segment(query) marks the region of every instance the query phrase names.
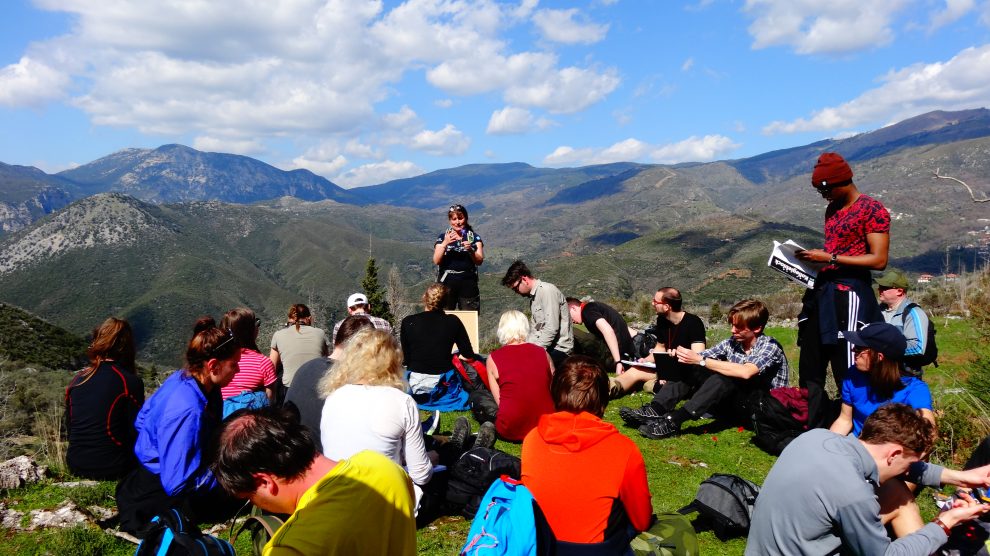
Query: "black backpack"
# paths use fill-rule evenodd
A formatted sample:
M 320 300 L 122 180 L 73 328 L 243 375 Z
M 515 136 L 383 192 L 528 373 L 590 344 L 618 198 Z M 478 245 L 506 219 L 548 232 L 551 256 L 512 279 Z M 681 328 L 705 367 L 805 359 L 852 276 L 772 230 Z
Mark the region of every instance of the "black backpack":
M 632 338 L 633 346 L 633 353 L 631 355 L 636 358 L 644 358 L 650 355 L 652 350 L 656 348 L 658 340 L 654 332 L 654 328 L 650 327 L 637 334 Z
M 929 365 L 939 366 L 937 361 L 938 355 L 938 349 L 936 341 L 936 330 L 931 318 L 928 321 L 927 334 L 925 344 L 925 353 L 918 355 L 906 356 L 904 362 L 907 366 L 915 369 L 919 369 L 924 366 Z M 911 310 L 915 308 L 922 310 L 916 303 L 909 303 L 904 309 L 901 314 L 902 320 L 902 330 L 905 321 Z
M 185 516 L 177 508 L 172 508 L 158 516 L 154 517 L 142 541 L 138 546 L 135 552 L 135 556 L 235 556 L 234 548 L 229 542 L 210 535 L 204 534 Z
M 790 442 L 806 430 L 805 425 L 793 417 L 788 408 L 768 392 L 762 392 L 753 411 L 752 418 L 754 433 L 751 441 L 758 447 L 772 455 L 779 456 Z
M 483 496 L 494 481 L 502 475 L 506 475 L 518 481 L 521 473 L 521 462 L 519 458 L 494 449 L 482 447 L 475 447 L 462 454 L 452 467 L 448 483 L 446 498 L 448 502 L 461 507 L 461 514 L 470 519 L 474 517 Z
M 760 488 L 752 482 L 735 475 L 723 474 L 714 474 L 702 482 L 692 503 L 678 510 L 681 515 L 697 511 L 699 515 L 710 521 L 715 534 L 722 540 L 738 536 L 745 535 L 749 528 L 754 505 Z

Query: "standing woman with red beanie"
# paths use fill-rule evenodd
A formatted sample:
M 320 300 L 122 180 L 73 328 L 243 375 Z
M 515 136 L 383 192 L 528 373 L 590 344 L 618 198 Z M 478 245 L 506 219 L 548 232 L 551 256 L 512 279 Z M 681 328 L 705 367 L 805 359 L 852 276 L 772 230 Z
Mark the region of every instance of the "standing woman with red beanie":
M 860 192 L 854 183 L 852 169 L 840 154 L 827 152 L 819 157 L 811 179 L 812 185 L 828 203 L 824 226 L 825 242 L 824 249 L 811 249 L 797 252 L 797 256 L 806 261 L 826 264 L 819 272 L 813 288 L 805 293 L 799 321 L 798 342 L 800 347 L 799 370 L 800 386 L 809 389 L 809 427 L 826 427 L 834 419 L 825 390 L 826 368 L 830 363 L 836 386 L 840 389 L 846 370 L 854 364 L 854 357 L 848 343 L 841 336 L 841 332 L 858 330 L 862 324 L 885 321 L 872 289 L 871 270 L 884 270 L 888 260 L 890 217 L 886 208 L 878 201 Z

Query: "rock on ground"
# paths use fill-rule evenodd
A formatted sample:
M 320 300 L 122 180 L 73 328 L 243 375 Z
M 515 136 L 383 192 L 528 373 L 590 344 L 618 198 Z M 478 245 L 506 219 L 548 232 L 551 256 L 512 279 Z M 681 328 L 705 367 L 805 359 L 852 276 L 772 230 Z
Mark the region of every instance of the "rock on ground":
M 20 456 L 15 458 L 8 460 L 0 464 L 0 489 L 10 489 L 21 488 L 29 484 L 37 482 L 44 478 L 47 470 L 44 466 L 40 466 L 27 456 Z

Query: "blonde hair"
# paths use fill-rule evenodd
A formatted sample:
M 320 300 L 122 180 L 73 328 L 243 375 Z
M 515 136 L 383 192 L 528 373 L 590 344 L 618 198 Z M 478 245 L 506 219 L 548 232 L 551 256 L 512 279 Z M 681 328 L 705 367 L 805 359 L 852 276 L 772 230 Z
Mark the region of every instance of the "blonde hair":
M 428 286 L 422 298 L 424 305 L 426 311 L 441 310 L 444 306 L 446 297 L 448 296 L 450 291 L 448 287 L 441 283 L 433 283 Z
M 399 344 L 391 334 L 381 330 L 371 328 L 362 330 L 349 339 L 343 358 L 335 363 L 330 374 L 321 381 L 317 389 L 323 396 L 327 396 L 340 387 L 350 384 L 359 384 L 381 386 L 390 386 L 403 391 L 407 390 L 408 386 L 403 377 L 402 354 Z
M 528 337 L 530 329 L 529 322 L 523 313 L 517 310 L 509 310 L 502 313 L 498 324 L 497 333 L 497 337 L 500 344 L 505 345 L 514 341 L 519 342 L 525 342 Z

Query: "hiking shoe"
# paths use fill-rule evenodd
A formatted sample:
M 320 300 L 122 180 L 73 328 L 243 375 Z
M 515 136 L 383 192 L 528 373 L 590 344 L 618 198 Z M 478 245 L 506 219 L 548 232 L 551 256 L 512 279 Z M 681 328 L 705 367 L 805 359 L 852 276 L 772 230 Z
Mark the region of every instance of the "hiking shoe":
M 650 402 L 638 408 L 623 407 L 619 409 L 619 415 L 627 425 L 638 427 L 662 418 L 665 415 L 658 412 Z
M 494 423 L 487 421 L 481 425 L 475 439 L 474 447 L 478 447 L 493 448 L 496 440 L 496 431 Z
M 449 438 L 448 443 L 458 455 L 463 452 L 466 441 L 471 432 L 471 427 L 466 417 L 460 415 L 456 420 Z
M 440 423 L 441 413 L 439 410 L 435 410 L 428 418 L 421 423 L 424 435 L 433 435 L 439 427 Z
M 668 417 L 665 417 L 640 426 L 638 429 L 641 435 L 647 438 L 654 439 L 659 439 L 673 436 L 679 433 L 681 427 Z

